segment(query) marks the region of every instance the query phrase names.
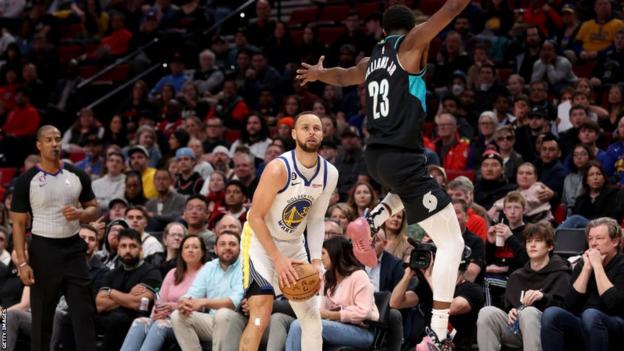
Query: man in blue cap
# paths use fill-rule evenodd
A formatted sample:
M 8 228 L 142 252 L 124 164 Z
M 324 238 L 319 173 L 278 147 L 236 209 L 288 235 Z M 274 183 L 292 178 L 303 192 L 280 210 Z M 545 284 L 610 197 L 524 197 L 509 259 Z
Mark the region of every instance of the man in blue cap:
M 195 195 L 200 193 L 204 181 L 200 174 L 194 171 L 194 168 L 196 164 L 196 158 L 192 149 L 186 147 L 176 150 L 176 160 L 178 164 L 178 170 L 179 172 L 176 176 L 176 180 L 175 187 L 178 193 L 184 195 Z

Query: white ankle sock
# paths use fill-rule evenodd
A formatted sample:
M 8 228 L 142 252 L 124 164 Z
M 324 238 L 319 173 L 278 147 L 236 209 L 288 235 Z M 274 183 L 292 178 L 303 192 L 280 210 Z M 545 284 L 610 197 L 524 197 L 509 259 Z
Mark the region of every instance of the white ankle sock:
M 448 322 L 450 309 L 433 309 L 432 314 L 431 325 L 431 329 L 435 332 L 437 336 L 440 341 L 446 339 L 448 332 Z

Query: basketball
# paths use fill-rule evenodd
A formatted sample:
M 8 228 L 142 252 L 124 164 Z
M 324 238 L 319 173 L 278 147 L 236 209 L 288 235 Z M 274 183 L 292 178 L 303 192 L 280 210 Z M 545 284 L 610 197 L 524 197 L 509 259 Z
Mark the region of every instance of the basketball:
M 311 264 L 301 264 L 293 266 L 299 278 L 295 284 L 289 287 L 285 286 L 281 287 L 282 294 L 291 301 L 303 301 L 308 299 L 315 295 L 319 291 L 320 285 L 320 277 L 315 267 Z

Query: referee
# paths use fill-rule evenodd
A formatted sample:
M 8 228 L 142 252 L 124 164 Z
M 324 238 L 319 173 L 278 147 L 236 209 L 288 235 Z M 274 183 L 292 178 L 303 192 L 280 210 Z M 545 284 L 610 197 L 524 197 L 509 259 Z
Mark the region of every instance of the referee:
M 41 155 L 41 162 L 35 167 L 20 176 L 15 186 L 11 209 L 14 243 L 19 276 L 24 285 L 31 286 L 30 295 L 32 317 L 31 350 L 49 350 L 54 313 L 61 293 L 66 297 L 75 333 L 75 339 L 78 350 L 85 351 L 95 351 L 95 332 L 94 323 L 95 305 L 85 257 L 87 249 L 86 242 L 79 237 L 80 222 L 87 222 L 95 220 L 97 215 L 97 205 L 91 186 L 89 177 L 83 171 L 61 161 L 61 132 L 55 127 L 46 124 L 38 130 L 36 145 Z M 25 235 L 30 213 L 32 217 L 32 238 L 27 253 L 25 249 Z

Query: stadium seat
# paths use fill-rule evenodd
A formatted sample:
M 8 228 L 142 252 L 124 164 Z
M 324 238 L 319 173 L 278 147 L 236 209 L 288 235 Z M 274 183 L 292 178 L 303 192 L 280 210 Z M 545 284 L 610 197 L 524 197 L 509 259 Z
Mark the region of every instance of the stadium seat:
M 389 325 L 390 309 L 389 303 L 390 301 L 391 293 L 387 291 L 374 292 L 375 303 L 379 312 L 379 321 L 373 321 L 365 320 L 363 323 L 371 328 L 374 334 L 374 340 L 372 345 L 366 350 L 385 350 L 386 336 Z M 362 351 L 362 349 L 352 347 L 338 346 L 329 346 L 323 348 L 329 351 Z
M 590 78 L 596 64 L 594 63 L 585 63 L 587 64 L 579 65 L 575 65 L 573 66 L 573 70 L 576 76 L 580 78 Z
M 58 47 L 57 52 L 58 59 L 61 64 L 67 63 L 72 59 L 79 57 L 84 51 L 82 46 L 78 45 L 62 45 Z
M 319 28 L 319 40 L 324 43 L 328 45 L 330 45 L 334 43 L 339 37 L 345 33 L 346 29 L 342 26 L 338 27 L 327 27 Z
M 313 22 L 317 21 L 319 14 L 318 8 L 312 8 L 306 9 L 296 10 L 292 12 L 288 24 L 289 26 L 298 25 L 302 26 L 307 24 Z
M 498 71 L 499 80 L 505 85 L 509 77 L 513 72 L 511 68 L 500 68 L 496 71 Z
M 558 229 L 555 233 L 555 246 L 553 252 L 565 258 L 582 254 L 588 247 L 587 240 L 585 234 L 585 229 Z
M 422 11 L 425 15 L 431 15 L 441 8 L 445 1 L 443 0 L 420 0 L 418 3 L 418 9 Z
M 0 186 L 5 186 L 10 183 L 13 178 L 16 174 L 17 173 L 17 169 L 12 167 L 4 167 L 0 168 Z
M 227 142 L 231 144 L 232 143 L 240 138 L 241 132 L 238 130 L 228 130 L 224 133 L 224 137 Z
M 341 22 L 345 20 L 351 8 L 349 5 L 335 5 L 333 6 L 328 6 L 322 9 L 321 14 L 319 20 L 322 21 L 326 21 Z
M 82 151 L 75 151 L 77 152 L 72 152 L 67 155 L 66 157 L 67 157 L 74 163 L 78 162 L 82 160 L 86 157 L 86 153 Z
M 558 225 L 564 221 L 566 217 L 566 213 L 567 209 L 566 208 L 563 204 L 559 204 L 559 205 L 553 212 L 554 219 Z
M 360 19 L 364 19 L 365 18 L 369 15 L 376 12 L 382 12 L 383 10 L 381 4 L 381 2 L 377 1 L 372 1 L 374 2 L 364 3 L 358 3 L 356 6 L 356 11 L 357 11 L 360 18 Z

